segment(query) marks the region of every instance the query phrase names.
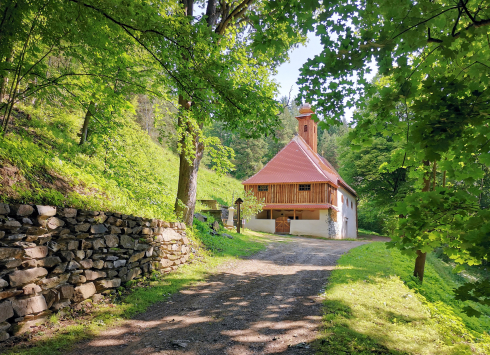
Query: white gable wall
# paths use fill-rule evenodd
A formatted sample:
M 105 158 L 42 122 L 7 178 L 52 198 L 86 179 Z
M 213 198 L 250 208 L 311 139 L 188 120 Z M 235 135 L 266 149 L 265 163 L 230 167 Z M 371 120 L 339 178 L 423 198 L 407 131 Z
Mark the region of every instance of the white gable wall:
M 337 206 L 339 210 L 337 217 L 337 221 L 340 235 L 339 234 L 338 238 L 357 238 L 356 210 L 357 210 L 356 199 L 352 194 L 345 189 L 339 185 L 337 192 L 338 201 L 337 202 Z M 343 196 L 343 202 L 341 201 Z M 352 209 L 351 206 L 351 201 L 352 203 Z

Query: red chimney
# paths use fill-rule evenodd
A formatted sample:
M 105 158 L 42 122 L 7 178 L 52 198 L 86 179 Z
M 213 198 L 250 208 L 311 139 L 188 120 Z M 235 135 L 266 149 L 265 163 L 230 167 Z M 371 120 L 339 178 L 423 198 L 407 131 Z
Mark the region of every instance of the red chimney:
M 311 105 L 307 103 L 303 103 L 299 109 L 300 115 L 295 118 L 298 120 L 298 134 L 302 137 L 315 153 L 317 153 L 317 123 L 311 119 L 311 115 L 314 113 L 311 108 Z

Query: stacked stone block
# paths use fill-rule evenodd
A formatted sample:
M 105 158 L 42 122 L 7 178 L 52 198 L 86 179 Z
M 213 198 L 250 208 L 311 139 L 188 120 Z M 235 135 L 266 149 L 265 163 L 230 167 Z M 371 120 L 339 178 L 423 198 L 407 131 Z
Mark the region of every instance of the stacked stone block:
M 328 211 L 327 220 L 329 237 L 332 238 L 340 238 L 340 226 L 338 222 L 337 223 L 338 212 L 333 209 L 329 209 Z
M 189 244 L 183 223 L 170 223 L 155 219 L 148 219 L 116 213 L 85 211 L 71 208 L 59 208 L 51 206 L 11 205 L 0 203 L 0 341 L 4 341 L 25 323 L 48 315 L 72 304 L 78 303 L 101 293 L 109 293 L 123 283 L 138 278 L 155 270 L 168 273 L 187 261 L 189 256 Z

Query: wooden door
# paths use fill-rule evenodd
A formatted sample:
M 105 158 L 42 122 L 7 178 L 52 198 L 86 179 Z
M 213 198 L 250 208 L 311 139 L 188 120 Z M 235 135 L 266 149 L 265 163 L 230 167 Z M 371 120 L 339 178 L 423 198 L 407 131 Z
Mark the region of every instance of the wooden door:
M 275 232 L 278 233 L 289 233 L 290 231 L 290 224 L 288 220 L 288 217 L 279 217 L 275 219 Z

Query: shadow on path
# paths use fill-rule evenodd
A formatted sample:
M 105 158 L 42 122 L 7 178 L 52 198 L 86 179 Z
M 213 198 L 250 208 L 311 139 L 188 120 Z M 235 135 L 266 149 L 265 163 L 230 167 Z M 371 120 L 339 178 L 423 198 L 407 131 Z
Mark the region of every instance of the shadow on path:
M 321 303 L 320 294 L 338 257 L 349 249 L 362 244 L 358 242 L 330 241 L 301 238 L 293 238 L 284 243 L 271 243 L 266 250 L 244 260 L 240 260 L 223 266 L 220 272 L 210 277 L 207 281 L 188 288 L 172 296 L 169 301 L 156 304 L 147 312 L 119 326 L 106 331 L 93 339 L 78 345 L 70 354 L 227 354 L 312 354 L 313 350 L 310 344 L 314 340 L 321 325 Z M 271 239 L 281 240 L 280 236 Z

